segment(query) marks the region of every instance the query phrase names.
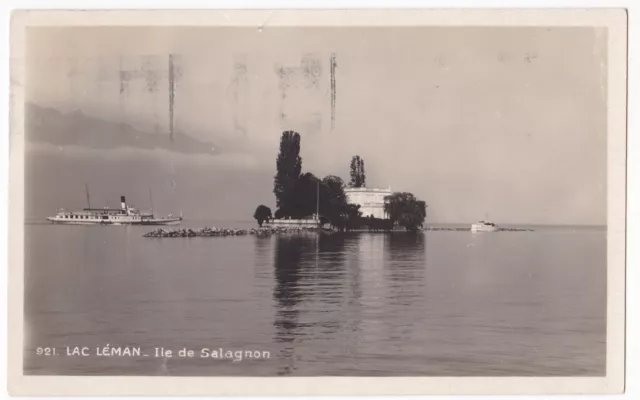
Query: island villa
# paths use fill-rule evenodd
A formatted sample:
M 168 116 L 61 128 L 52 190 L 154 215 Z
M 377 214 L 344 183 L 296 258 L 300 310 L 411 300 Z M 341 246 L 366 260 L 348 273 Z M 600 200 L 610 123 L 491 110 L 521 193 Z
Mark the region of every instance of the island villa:
M 363 217 L 367 217 L 372 216 L 379 219 L 388 219 L 389 217 L 384 210 L 385 201 L 385 197 L 392 194 L 391 188 L 386 189 L 360 187 L 356 188 L 344 188 L 348 204 L 354 204 L 359 205 Z M 287 218 L 281 219 L 270 219 L 263 224 L 263 227 L 270 228 L 320 228 L 322 225 L 319 218 L 319 210 L 308 219 L 291 219 Z
M 347 197 L 347 201 L 351 204 L 355 204 L 360 205 L 360 209 L 363 217 L 367 217 L 371 215 L 376 218 L 384 219 L 388 219 L 388 215 L 384 212 L 385 197 L 392 194 L 391 188 L 384 189 L 359 187 L 357 188 L 345 188 L 345 193 Z

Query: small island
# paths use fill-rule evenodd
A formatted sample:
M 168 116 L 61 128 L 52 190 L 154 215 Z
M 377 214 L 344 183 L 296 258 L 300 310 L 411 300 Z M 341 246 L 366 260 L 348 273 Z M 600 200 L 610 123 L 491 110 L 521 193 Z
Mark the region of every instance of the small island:
M 299 133 L 289 130 L 282 133 L 276 163 L 273 191 L 277 208 L 274 213 L 269 206 L 259 204 L 252 215 L 259 227 L 248 229 L 222 229 L 214 227 L 206 227 L 198 229 L 157 229 L 142 235 L 146 237 L 166 238 L 193 237 L 220 237 L 252 235 L 258 237 L 267 237 L 273 235 L 310 233 L 371 232 L 391 233 L 400 231 L 412 234 L 427 231 L 474 231 L 473 227 L 447 227 L 425 226 L 427 204 L 409 192 L 392 192 L 390 188 L 384 189 L 367 187 L 364 161 L 358 154 L 352 157 L 350 165 L 350 179 L 348 183 L 336 175 L 328 175 L 323 178 L 319 178 L 311 172 L 302 172 L 301 137 Z M 501 228 L 495 227 L 494 232 L 516 232 L 533 231 L 528 228 Z
M 410 192 L 393 192 L 389 189 L 367 188 L 364 159 L 357 155 L 352 157 L 350 167 L 350 181 L 346 185 L 343 179 L 336 175 L 329 175 L 321 179 L 310 172 L 302 172 L 302 159 L 300 155 L 301 137 L 299 133 L 289 130 L 282 133 L 277 157 L 273 191 L 277 208 L 274 213 L 268 206 L 262 204 L 257 206 L 253 215 L 259 227 L 254 229 L 220 229 L 207 227 L 195 230 L 189 229 L 159 229 L 146 233 L 143 237 L 212 237 L 245 235 L 268 236 L 275 234 L 311 232 L 343 232 L 352 231 L 383 232 L 402 231 L 416 234 L 424 230 L 427 204 Z
M 426 203 L 408 192 L 392 192 L 388 189 L 367 188 L 364 159 L 357 155 L 352 157 L 350 167 L 350 180 L 347 185 L 338 175 L 329 175 L 321 179 L 309 172 L 302 173 L 302 160 L 300 156 L 301 140 L 299 133 L 292 131 L 286 131 L 281 135 L 279 152 L 276 163 L 277 170 L 274 179 L 274 191 L 277 209 L 273 215 L 270 208 L 264 205 L 257 206 L 254 216 L 259 226 L 274 227 L 302 227 L 322 229 L 340 232 L 361 230 L 366 231 L 389 232 L 395 230 L 401 230 L 415 233 L 422 230 L 426 216 Z

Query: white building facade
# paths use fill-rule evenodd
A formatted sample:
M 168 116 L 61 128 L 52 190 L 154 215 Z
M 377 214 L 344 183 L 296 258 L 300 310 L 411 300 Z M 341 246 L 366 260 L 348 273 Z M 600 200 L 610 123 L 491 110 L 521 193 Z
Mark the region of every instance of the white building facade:
M 385 197 L 392 194 L 391 188 L 385 189 L 359 187 L 361 188 L 345 188 L 345 195 L 346 193 L 348 203 L 360 205 L 360 209 L 363 217 L 368 217 L 372 215 L 376 218 L 384 219 L 388 219 L 388 215 L 384 212 Z

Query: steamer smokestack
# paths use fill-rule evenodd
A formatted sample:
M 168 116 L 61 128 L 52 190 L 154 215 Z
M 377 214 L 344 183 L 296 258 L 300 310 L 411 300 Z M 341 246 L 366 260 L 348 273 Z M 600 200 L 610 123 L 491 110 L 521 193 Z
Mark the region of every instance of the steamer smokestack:
M 126 196 L 121 196 L 121 208 L 122 210 L 126 210 L 127 208 L 125 197 Z

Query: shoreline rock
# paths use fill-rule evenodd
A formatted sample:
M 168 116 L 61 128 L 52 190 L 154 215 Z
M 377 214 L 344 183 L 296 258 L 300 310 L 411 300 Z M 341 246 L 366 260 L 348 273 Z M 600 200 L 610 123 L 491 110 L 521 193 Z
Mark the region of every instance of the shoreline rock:
M 320 233 L 325 231 L 317 228 L 301 227 L 269 227 L 242 229 L 205 227 L 198 229 L 174 229 L 158 228 L 143 235 L 143 237 L 158 238 L 174 238 L 197 237 L 212 237 L 243 236 L 250 235 L 258 237 L 266 237 L 281 234 L 286 234 L 309 233 L 309 232 Z M 437 227 L 427 227 L 423 231 L 465 231 L 469 232 L 471 228 Z M 516 231 L 520 232 L 525 231 L 533 231 L 533 229 L 515 228 L 502 228 L 497 231 Z M 370 232 L 364 230 L 352 232 Z M 339 232 L 325 232 L 327 233 L 337 233 Z
M 279 234 L 299 233 L 308 232 L 317 232 L 318 228 L 292 227 L 283 227 L 240 229 L 226 228 L 222 229 L 213 227 L 206 227 L 198 229 L 172 229 L 158 228 L 143 235 L 143 237 L 162 238 L 206 237 L 244 236 L 251 235 L 259 237 L 264 237 Z

